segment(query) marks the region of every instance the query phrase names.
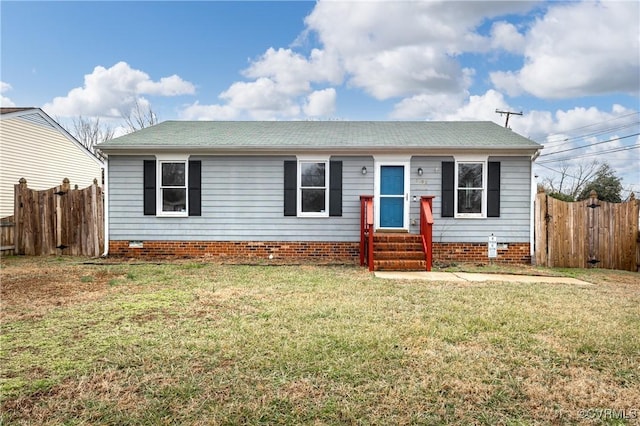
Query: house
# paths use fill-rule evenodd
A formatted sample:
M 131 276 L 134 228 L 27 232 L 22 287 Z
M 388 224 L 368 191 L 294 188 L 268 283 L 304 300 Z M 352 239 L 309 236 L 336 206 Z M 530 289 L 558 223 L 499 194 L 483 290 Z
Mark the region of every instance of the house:
M 542 146 L 492 122 L 350 122 L 346 121 L 198 122 L 168 121 L 98 145 L 107 158 L 107 196 L 106 229 L 109 254 L 120 256 L 255 256 L 267 259 L 306 258 L 356 260 L 361 252 L 361 196 L 372 195 L 375 236 L 393 249 L 392 237 L 407 241 L 420 232 L 420 198 L 425 195 L 433 195 L 433 257 L 435 261 L 486 261 L 488 236 L 496 237 L 498 262 L 530 263 L 533 246 L 533 212 L 534 186 L 531 165 Z
M 21 178 L 25 178 L 30 188 L 40 190 L 48 189 L 61 184 L 64 178 L 68 178 L 72 184 L 82 188 L 91 185 L 94 179 L 102 180 L 103 163 L 40 108 L 4 108 L 0 109 L 0 217 L 14 215 L 14 187 Z

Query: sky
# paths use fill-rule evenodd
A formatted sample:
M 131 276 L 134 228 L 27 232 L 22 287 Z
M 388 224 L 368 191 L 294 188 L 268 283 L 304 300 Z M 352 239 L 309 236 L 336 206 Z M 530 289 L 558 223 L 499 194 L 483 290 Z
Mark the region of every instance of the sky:
M 492 1 L 290 1 L 100 2 L 86 1 L 60 2 L 6 1 L 0 1 L 1 36 L 0 105 L 40 107 L 65 127 L 80 116 L 99 119 L 116 129 L 117 134 L 124 132 L 122 117 L 137 105 L 151 108 L 161 120 L 489 120 L 504 126 L 506 117 L 495 110 L 523 113 L 509 117 L 509 128 L 545 146 L 533 168 L 539 182 L 559 182 L 563 169 L 570 180 L 595 160 L 608 162 L 623 181 L 623 199 L 633 191 L 640 196 L 640 1 L 576 1 L 566 2 Z

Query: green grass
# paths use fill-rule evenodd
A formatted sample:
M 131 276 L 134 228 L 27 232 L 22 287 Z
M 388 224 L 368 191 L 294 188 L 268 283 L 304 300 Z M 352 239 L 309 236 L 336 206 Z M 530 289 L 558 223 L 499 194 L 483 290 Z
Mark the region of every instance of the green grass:
M 590 287 L 554 284 L 463 284 L 381 280 L 358 268 L 303 266 L 229 266 L 199 262 L 158 265 L 89 265 L 57 261 L 69 280 L 57 287 L 84 285 L 65 303 L 46 303 L 53 290 L 42 291 L 41 302 L 9 294 L 12 306 L 3 305 L 2 332 L 0 343 L 2 424 L 492 424 L 582 423 L 581 409 L 640 410 L 640 286 L 608 282 Z M 24 259 L 3 260 L 3 280 L 23 274 Z M 43 262 L 43 271 L 54 264 Z

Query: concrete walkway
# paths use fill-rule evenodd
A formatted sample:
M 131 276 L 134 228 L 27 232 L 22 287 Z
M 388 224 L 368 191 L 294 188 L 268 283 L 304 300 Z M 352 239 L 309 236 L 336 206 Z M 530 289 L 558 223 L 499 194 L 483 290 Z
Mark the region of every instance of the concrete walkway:
M 437 272 L 415 271 L 402 272 L 390 271 L 376 271 L 374 276 L 385 279 L 408 280 L 443 281 L 464 283 L 462 282 L 506 282 L 529 283 L 556 283 L 592 286 L 593 284 L 573 278 L 565 277 L 534 276 L 526 275 L 496 274 L 473 273 L 457 272 Z

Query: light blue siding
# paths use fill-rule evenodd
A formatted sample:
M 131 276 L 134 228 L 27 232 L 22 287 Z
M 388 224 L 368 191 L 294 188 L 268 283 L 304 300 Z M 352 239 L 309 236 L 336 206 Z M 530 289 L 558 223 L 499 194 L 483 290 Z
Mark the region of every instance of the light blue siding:
M 343 161 L 343 208 L 341 217 L 315 218 L 303 218 L 284 216 L 284 160 L 295 160 L 295 156 L 207 156 L 191 157 L 202 161 L 202 217 L 168 218 L 143 215 L 143 160 L 155 157 L 111 155 L 109 161 L 109 186 L 107 193 L 109 200 L 109 239 L 114 240 L 270 241 L 359 241 L 360 196 L 374 194 L 374 162 L 372 156 L 332 156 L 331 160 Z M 441 192 L 441 161 L 454 161 L 453 157 L 421 157 L 412 157 L 410 171 L 410 195 L 419 201 L 421 195 L 434 195 L 434 242 L 486 242 L 489 235 L 494 232 L 500 242 L 529 242 L 531 195 L 531 164 L 528 157 L 490 157 L 490 161 L 501 161 L 501 210 L 499 218 L 471 219 L 440 218 Z M 411 233 L 419 233 L 419 202 L 410 202 Z M 364 165 L 370 172 L 363 176 L 361 170 Z M 418 177 L 417 170 L 421 166 L 424 175 Z
M 498 242 L 529 242 L 531 198 L 531 163 L 529 157 L 489 157 L 489 161 L 499 161 L 501 165 L 500 188 L 501 202 L 500 217 L 494 218 L 441 218 L 441 161 L 454 161 L 454 157 L 413 157 L 411 164 L 411 194 L 419 200 L 421 195 L 435 195 L 433 202 L 434 225 L 433 234 L 433 242 L 487 242 L 488 236 L 492 233 L 498 237 Z M 410 212 L 412 233 L 419 233 L 419 202 L 412 202 Z M 423 176 L 417 176 L 417 170 L 420 166 L 423 170 Z
M 360 194 L 373 194 L 373 174 L 362 175 L 361 170 L 363 166 L 373 170 L 373 157 L 331 157 L 343 162 L 343 208 L 341 217 L 315 218 L 284 217 L 284 160 L 295 160 L 295 157 L 273 156 L 241 156 L 231 157 L 213 156 L 191 157 L 202 161 L 202 217 L 165 218 L 143 215 L 143 160 L 154 157 L 126 156 L 111 156 L 109 160 L 109 239 L 114 240 L 170 240 L 221 241 L 235 240 L 254 241 L 359 241 L 360 205 Z

